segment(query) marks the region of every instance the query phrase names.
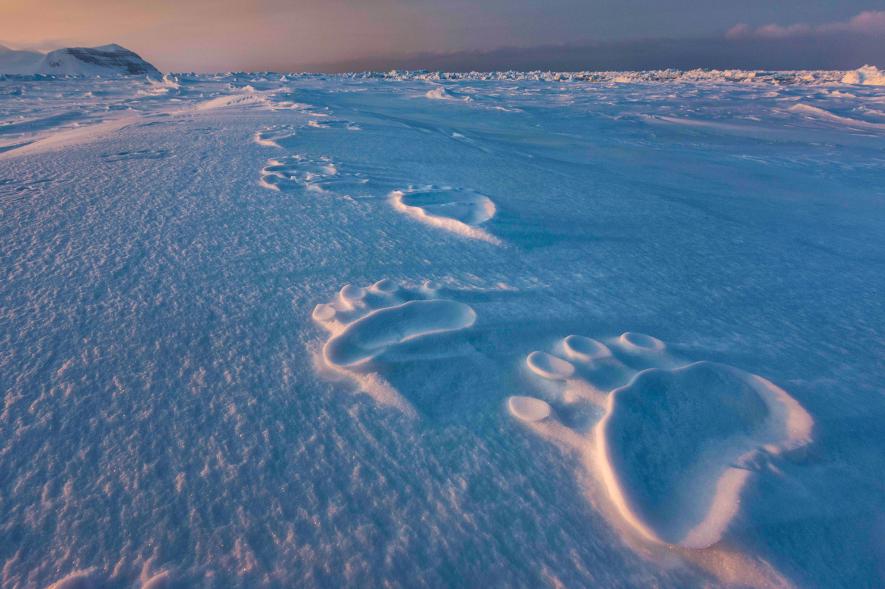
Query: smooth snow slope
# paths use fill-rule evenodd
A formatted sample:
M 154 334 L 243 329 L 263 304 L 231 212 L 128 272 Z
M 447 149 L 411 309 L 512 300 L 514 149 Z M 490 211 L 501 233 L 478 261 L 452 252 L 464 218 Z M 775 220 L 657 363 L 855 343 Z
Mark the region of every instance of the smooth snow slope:
M 879 69 L 854 72 L 406 73 L 342 76 L 238 74 L 140 79 L 0 80 L 0 586 L 427 587 L 875 587 L 883 585 L 885 434 L 885 305 L 885 89 L 873 85 Z

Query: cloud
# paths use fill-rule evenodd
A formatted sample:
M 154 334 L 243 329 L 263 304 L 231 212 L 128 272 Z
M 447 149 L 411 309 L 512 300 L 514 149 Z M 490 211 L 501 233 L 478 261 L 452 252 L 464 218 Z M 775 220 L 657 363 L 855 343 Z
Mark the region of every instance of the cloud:
M 720 36 L 688 39 L 650 39 L 526 47 L 506 47 L 485 51 L 469 51 L 438 53 L 421 53 L 312 64 L 304 68 L 312 71 L 353 71 L 403 69 L 425 69 L 435 71 L 550 70 L 558 71 L 603 70 L 691 69 L 696 68 L 785 70 L 808 69 L 851 70 L 865 63 L 885 64 L 885 45 L 878 35 L 863 35 L 835 33 L 822 36 L 809 35 L 786 38 L 754 38 L 724 39 Z
M 885 34 L 885 11 L 871 11 L 861 12 L 849 20 L 826 23 L 814 26 L 803 23 L 798 23 L 785 26 L 772 23 L 753 28 L 744 23 L 737 24 L 727 31 L 726 35 L 727 39 L 783 39 L 840 33 L 870 35 Z

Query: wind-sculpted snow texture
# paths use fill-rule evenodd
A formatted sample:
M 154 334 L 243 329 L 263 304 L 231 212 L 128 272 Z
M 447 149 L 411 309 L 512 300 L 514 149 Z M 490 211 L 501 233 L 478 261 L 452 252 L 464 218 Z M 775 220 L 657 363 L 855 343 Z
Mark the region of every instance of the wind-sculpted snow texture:
M 333 76 L 273 74 L 167 75 L 163 79 L 0 77 L 0 587 L 477 587 L 882 587 L 884 554 L 885 383 L 885 97 L 880 70 L 868 66 L 853 72 L 625 72 L 450 74 L 423 71 Z

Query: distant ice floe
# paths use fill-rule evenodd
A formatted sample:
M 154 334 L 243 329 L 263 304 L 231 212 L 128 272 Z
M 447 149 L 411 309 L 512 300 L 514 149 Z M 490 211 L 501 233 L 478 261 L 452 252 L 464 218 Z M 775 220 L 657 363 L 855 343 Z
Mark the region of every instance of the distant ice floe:
M 845 84 L 861 85 L 880 86 L 885 86 L 885 71 L 881 70 L 874 66 L 866 65 L 856 70 L 846 72 L 840 81 Z
M 455 72 L 416 70 L 394 70 L 386 72 L 367 71 L 336 74 L 294 73 L 281 76 L 277 74 L 257 74 L 230 73 L 211 76 L 187 75 L 194 80 L 222 80 L 233 77 L 238 78 L 248 74 L 251 79 L 284 83 L 308 80 L 355 80 L 384 79 L 400 81 L 419 81 L 434 82 L 457 81 L 542 81 L 559 83 L 566 82 L 586 82 L 608 84 L 651 83 L 673 82 L 680 83 L 722 83 L 769 84 L 780 86 L 800 84 L 811 85 L 844 84 L 859 85 L 883 85 L 885 78 L 883 71 L 872 65 L 866 65 L 855 70 L 784 70 L 696 69 L 688 70 L 672 69 L 633 71 L 557 71 L 541 70 L 523 71 L 513 70 L 478 72 Z M 469 96 L 459 96 L 441 85 L 425 93 L 425 97 L 431 99 L 471 101 Z M 19 79 L 39 79 L 65 76 L 22 74 L 12 70 L 5 74 L 0 72 L 0 79 L 11 77 Z M 293 102 L 278 102 L 273 107 L 300 109 L 309 106 Z M 186 74 L 177 74 L 177 80 Z
M 509 413 L 544 437 L 577 450 L 618 516 L 646 540 L 695 549 L 716 545 L 742 508 L 741 493 L 760 459 L 798 448 L 809 443 L 814 420 L 789 394 L 766 379 L 726 365 L 709 362 L 683 363 L 670 354 L 662 341 L 647 335 L 628 332 L 606 343 L 579 335 L 570 335 L 559 342 L 551 352 L 535 351 L 526 356 L 526 367 L 538 380 L 538 389 L 545 399 L 521 395 L 508 398 Z M 588 416 L 583 422 L 563 421 L 561 416 L 577 413 Z
M 149 77 L 146 80 L 147 85 L 145 89 L 138 92 L 148 96 L 160 96 L 178 94 L 182 88 L 179 77 L 169 74 L 164 74 L 161 80 L 157 81 Z
M 502 242 L 497 238 L 478 226 L 493 218 L 496 212 L 495 203 L 488 197 L 470 190 L 450 188 L 430 188 L 399 190 L 390 193 L 390 202 L 394 209 L 422 222 L 472 239 L 477 239 L 498 245 Z

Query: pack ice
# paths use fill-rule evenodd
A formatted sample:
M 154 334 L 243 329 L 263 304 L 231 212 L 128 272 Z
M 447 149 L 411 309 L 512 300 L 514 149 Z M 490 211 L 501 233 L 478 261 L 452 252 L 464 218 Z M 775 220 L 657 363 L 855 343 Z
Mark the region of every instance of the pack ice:
M 882 587 L 884 562 L 885 382 L 885 89 L 881 70 L 782 72 L 745 71 L 561 72 L 161 75 L 129 51 L 115 46 L 50 54 L 0 55 L 9 75 L 0 76 L 0 581 L 2 587 Z M 51 64 L 53 76 L 35 75 L 37 62 Z

